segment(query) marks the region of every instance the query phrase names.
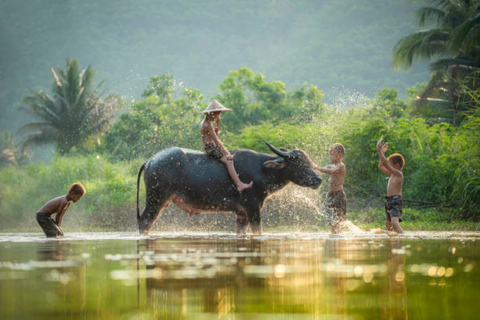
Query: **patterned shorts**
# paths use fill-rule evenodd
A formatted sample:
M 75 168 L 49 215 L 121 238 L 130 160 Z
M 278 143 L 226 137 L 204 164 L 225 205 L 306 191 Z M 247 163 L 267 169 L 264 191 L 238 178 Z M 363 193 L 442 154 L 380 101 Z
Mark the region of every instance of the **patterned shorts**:
M 346 209 L 347 201 L 345 192 L 343 190 L 335 193 L 328 193 L 326 199 L 325 205 L 325 209 L 327 214 L 327 220 L 330 225 L 335 225 L 342 221 L 346 220 Z
M 398 217 L 400 222 L 401 220 L 402 222 L 401 216 L 403 212 L 403 200 L 402 196 L 399 196 L 395 195 L 397 196 L 392 196 L 386 197 L 385 205 L 386 217 L 388 221 L 391 221 L 391 217 Z
M 212 144 L 206 144 L 204 148 L 207 155 L 216 159 L 220 160 L 224 155 L 221 150 L 221 149 L 216 146 Z
M 63 231 L 59 228 L 49 214 L 47 213 L 38 212 L 36 216 L 38 224 L 40 225 L 44 232 L 47 237 L 57 237 L 64 236 L 64 235 Z

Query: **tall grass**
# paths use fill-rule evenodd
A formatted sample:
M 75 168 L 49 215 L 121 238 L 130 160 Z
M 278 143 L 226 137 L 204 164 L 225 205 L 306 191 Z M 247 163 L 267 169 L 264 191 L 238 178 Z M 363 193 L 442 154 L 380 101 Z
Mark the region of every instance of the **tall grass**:
M 111 163 L 101 156 L 95 155 L 82 156 L 71 155 L 69 156 L 58 156 L 48 164 L 38 163 L 25 166 L 10 166 L 0 170 L 0 183 L 3 187 L 0 198 L 0 211 L 3 218 L 2 229 L 28 230 L 36 226 L 35 214 L 42 205 L 52 198 L 66 194 L 70 185 L 74 182 L 80 182 L 85 186 L 87 193 L 81 200 L 69 208 L 62 223 L 68 228 L 90 227 L 115 228 L 133 228 L 135 221 L 135 212 L 134 207 L 136 192 L 136 173 L 142 161 Z

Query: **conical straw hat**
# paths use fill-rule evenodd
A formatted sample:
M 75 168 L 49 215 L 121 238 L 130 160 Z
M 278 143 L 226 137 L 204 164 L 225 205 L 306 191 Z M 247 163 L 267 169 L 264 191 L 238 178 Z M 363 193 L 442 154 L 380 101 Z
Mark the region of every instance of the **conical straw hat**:
M 231 111 L 231 109 L 225 107 L 217 101 L 214 98 L 209 104 L 207 108 L 202 112 L 202 114 L 206 114 L 211 112 L 220 111 L 220 112 Z

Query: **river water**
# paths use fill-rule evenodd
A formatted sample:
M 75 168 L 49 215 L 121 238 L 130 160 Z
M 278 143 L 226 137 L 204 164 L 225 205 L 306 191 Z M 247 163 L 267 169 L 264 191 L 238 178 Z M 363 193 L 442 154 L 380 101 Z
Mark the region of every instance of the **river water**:
M 0 233 L 0 319 L 6 319 L 298 319 L 478 319 L 480 310 L 475 307 L 480 300 L 480 233 L 442 232 L 407 233 L 402 236 L 389 236 L 385 234 L 346 234 L 334 237 L 325 232 L 315 233 L 266 233 L 261 236 L 241 237 L 228 233 L 157 233 L 147 237 L 131 233 L 72 233 L 62 240 L 46 239 L 41 233 Z

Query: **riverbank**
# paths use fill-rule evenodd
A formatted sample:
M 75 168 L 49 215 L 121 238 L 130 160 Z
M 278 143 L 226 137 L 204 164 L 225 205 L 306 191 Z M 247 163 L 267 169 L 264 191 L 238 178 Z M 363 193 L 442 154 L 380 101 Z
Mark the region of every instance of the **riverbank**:
M 406 231 L 437 231 L 441 232 L 458 231 L 480 231 L 480 222 L 476 221 L 469 221 L 455 220 L 452 212 L 447 212 L 436 209 L 423 210 L 406 209 L 401 224 L 402 228 Z M 363 212 L 347 212 L 347 218 L 350 224 L 367 232 L 373 229 L 385 229 L 385 214 L 383 210 L 379 208 L 371 208 Z M 189 232 L 193 231 L 200 232 L 235 232 L 234 227 L 234 222 L 228 223 L 223 223 L 216 226 L 210 226 L 207 222 L 213 220 L 207 215 L 203 215 L 203 221 L 193 228 L 190 224 L 183 227 L 177 222 L 175 225 L 164 221 L 158 221 L 154 230 L 160 231 L 179 232 Z M 268 221 L 264 222 L 262 230 L 265 232 L 329 232 L 330 226 L 321 218 L 315 222 L 309 223 L 302 223 L 295 219 L 278 225 L 269 223 Z M 137 231 L 134 225 L 127 226 L 120 230 L 115 227 L 103 227 L 84 225 L 70 225 L 62 227 L 67 233 L 76 232 L 104 232 Z M 0 229 L 0 233 L 20 233 L 41 232 L 40 227 L 33 223 L 28 226 L 9 227 Z M 230 221 L 233 215 L 225 214 L 225 217 Z

